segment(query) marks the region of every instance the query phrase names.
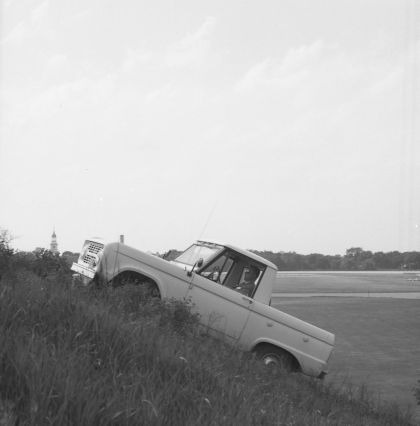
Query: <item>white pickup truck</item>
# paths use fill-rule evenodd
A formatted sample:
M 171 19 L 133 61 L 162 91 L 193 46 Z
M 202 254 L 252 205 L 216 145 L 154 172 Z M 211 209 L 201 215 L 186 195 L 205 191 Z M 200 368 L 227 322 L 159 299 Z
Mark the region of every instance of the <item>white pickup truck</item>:
M 243 349 L 252 351 L 267 364 L 279 364 L 292 371 L 300 371 L 308 375 L 322 378 L 326 373 L 327 363 L 333 349 L 335 338 L 333 334 L 285 313 L 270 306 L 273 284 L 276 278 L 277 268 L 274 264 L 251 252 L 226 244 L 198 241 L 171 262 L 157 256 L 140 251 L 122 243 L 105 243 L 98 239 L 86 240 L 77 263 L 73 263 L 72 270 L 81 276 L 85 284 L 94 279 L 115 285 L 134 283 L 144 286 L 151 296 L 170 299 L 185 300 L 191 302 L 193 311 L 199 314 L 201 324 L 207 328 L 213 335 L 218 335 Z

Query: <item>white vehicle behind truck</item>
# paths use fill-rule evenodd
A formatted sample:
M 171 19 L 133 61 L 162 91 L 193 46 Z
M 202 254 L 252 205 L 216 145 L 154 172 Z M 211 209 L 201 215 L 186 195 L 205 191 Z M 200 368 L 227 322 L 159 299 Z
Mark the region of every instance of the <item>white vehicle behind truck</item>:
M 308 375 L 322 378 L 327 373 L 327 363 L 333 350 L 335 338 L 333 334 L 285 313 L 270 306 L 272 291 L 278 269 L 274 264 L 251 252 L 226 244 L 202 241 L 198 241 L 171 262 L 154 255 L 143 252 L 122 243 L 105 243 L 98 239 L 90 239 L 85 242 L 77 263 L 73 263 L 72 270 L 80 275 L 85 285 L 92 280 L 114 285 L 122 285 L 132 283 L 142 285 L 150 296 L 165 299 L 187 300 L 191 302 L 193 311 L 199 314 L 200 322 L 210 332 L 245 350 L 253 351 L 267 364 L 275 363 L 294 371 L 300 371 Z M 251 284 L 245 281 L 251 270 L 256 273 Z

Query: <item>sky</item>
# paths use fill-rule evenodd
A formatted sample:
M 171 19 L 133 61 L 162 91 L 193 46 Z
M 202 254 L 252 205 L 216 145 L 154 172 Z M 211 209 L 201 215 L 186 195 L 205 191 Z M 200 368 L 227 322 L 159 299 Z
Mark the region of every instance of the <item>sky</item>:
M 54 226 L 60 250 L 80 251 L 84 240 L 95 235 L 114 241 L 124 234 L 126 243 L 145 251 L 184 249 L 197 239 L 211 239 L 250 249 L 307 253 L 342 254 L 352 246 L 374 251 L 420 250 L 420 3 L 416 0 L 339 0 L 191 1 L 27 0 L 0 0 L 0 227 L 11 232 L 15 249 L 28 250 L 48 246 Z

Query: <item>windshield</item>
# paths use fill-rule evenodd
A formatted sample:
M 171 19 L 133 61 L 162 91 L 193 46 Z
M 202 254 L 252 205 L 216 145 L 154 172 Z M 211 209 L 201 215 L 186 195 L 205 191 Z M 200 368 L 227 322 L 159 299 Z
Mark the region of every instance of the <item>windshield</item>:
M 186 250 L 179 256 L 174 260 L 181 263 L 193 266 L 198 260 L 198 259 L 202 258 L 205 263 L 211 257 L 222 250 L 224 247 L 213 245 L 215 246 L 210 246 L 194 244 Z

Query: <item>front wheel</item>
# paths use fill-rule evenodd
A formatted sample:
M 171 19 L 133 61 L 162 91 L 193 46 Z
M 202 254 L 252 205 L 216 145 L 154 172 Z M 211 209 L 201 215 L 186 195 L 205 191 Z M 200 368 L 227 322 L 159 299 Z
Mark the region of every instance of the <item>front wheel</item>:
M 161 297 L 160 292 L 156 284 L 148 278 L 136 273 L 130 272 L 123 272 L 117 276 L 111 281 L 111 285 L 115 288 L 116 287 L 131 286 L 135 286 L 140 292 L 143 299 L 160 299 Z

